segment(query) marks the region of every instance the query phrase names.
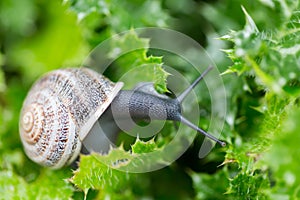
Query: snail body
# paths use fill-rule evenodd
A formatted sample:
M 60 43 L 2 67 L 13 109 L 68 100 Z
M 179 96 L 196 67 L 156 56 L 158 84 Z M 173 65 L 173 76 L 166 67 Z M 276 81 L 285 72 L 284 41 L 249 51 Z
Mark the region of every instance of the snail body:
M 107 108 L 111 106 L 115 114 L 114 118 L 122 119 L 130 117 L 133 119 L 150 119 L 180 121 L 222 145 L 225 144 L 196 126 L 184 118 L 181 114 L 181 103 L 186 95 L 194 88 L 207 72 L 203 73 L 197 80 L 176 99 L 172 99 L 164 95 L 159 94 L 154 91 L 153 87 L 143 87 L 137 90 L 121 90 L 123 83 L 120 82 L 114 83 L 102 75 L 90 69 L 84 68 L 72 68 L 53 71 L 45 75 L 34 84 L 25 99 L 22 107 L 19 124 L 20 136 L 22 142 L 26 153 L 31 160 L 41 165 L 57 169 L 72 163 L 78 156 L 82 147 L 82 143 L 89 134 L 98 134 L 94 127 L 95 123 L 100 117 L 105 119 Z M 152 110 L 154 105 L 159 105 L 161 109 Z M 106 117 L 110 123 L 111 117 Z

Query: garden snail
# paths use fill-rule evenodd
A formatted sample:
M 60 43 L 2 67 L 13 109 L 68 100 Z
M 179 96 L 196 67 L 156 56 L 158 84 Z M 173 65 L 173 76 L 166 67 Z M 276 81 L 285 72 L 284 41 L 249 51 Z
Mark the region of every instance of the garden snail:
M 69 164 L 73 162 L 78 155 L 82 147 L 82 143 L 92 128 L 94 124 L 100 117 L 105 117 L 106 111 L 112 104 L 116 112 L 114 117 L 120 118 L 124 117 L 128 117 L 128 110 L 132 119 L 148 119 L 150 110 L 153 105 L 160 105 L 165 109 L 156 109 L 150 119 L 179 121 L 185 124 L 224 146 L 226 144 L 214 137 L 190 122 L 181 115 L 181 103 L 187 95 L 198 83 L 211 68 L 209 68 L 189 87 L 180 95 L 174 99 L 168 97 L 149 90 L 149 84 L 139 90 L 121 90 L 123 83 L 114 83 L 91 69 L 83 68 L 71 68 L 69 69 L 62 69 L 53 71 L 45 75 L 34 84 L 28 94 L 23 104 L 21 112 L 19 126 L 21 139 L 26 153 L 30 159 L 42 165 L 57 169 Z

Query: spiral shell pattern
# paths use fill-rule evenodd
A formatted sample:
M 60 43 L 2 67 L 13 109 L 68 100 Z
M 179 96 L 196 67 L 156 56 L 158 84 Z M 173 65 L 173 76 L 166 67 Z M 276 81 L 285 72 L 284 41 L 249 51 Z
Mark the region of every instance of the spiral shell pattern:
M 114 83 L 103 76 L 87 68 L 69 68 L 50 72 L 37 81 L 32 87 L 25 100 L 21 111 L 19 127 L 20 131 L 20 135 L 26 154 L 34 161 L 44 166 L 55 168 L 60 168 L 73 162 L 80 152 L 81 146 L 81 142 L 100 116 L 110 104 L 113 99 L 122 87 L 122 83 Z

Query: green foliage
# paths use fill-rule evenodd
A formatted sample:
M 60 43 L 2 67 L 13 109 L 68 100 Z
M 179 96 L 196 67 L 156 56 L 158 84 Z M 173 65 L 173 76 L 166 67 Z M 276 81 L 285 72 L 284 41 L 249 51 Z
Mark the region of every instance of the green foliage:
M 296 190 L 293 185 L 282 184 L 284 177 L 279 178 L 276 174 L 282 160 L 291 155 L 295 155 L 293 151 L 297 149 L 290 140 L 295 139 L 286 136 L 285 124 L 289 121 L 286 117 L 291 114 L 291 110 L 295 110 L 298 106 L 295 100 L 299 95 L 299 53 L 296 47 L 298 42 L 298 33 L 297 22 L 294 20 L 297 16 L 299 7 L 298 2 L 294 1 L 286 6 L 274 3 L 274 7 L 283 11 L 285 20 L 278 24 L 276 28 L 272 30 L 264 30 L 260 31 L 255 22 L 245 8 L 242 8 L 246 17 L 246 25 L 241 31 L 232 31 L 221 39 L 230 41 L 234 44 L 233 48 L 225 51 L 233 62 L 232 66 L 224 72 L 225 77 L 227 73 L 235 73 L 245 80 L 244 93 L 253 97 L 259 95 L 253 103 L 257 105 L 246 105 L 252 107 L 253 112 L 257 111 L 259 115 L 254 116 L 255 123 L 257 127 L 248 129 L 243 129 L 244 123 L 236 121 L 235 130 L 239 134 L 231 139 L 233 145 L 227 149 L 224 164 L 229 171 L 234 172 L 234 176 L 230 175 L 229 186 L 225 195 L 230 199 L 280 199 L 285 198 L 293 199 L 298 198 Z M 293 168 L 291 163 L 296 163 L 290 156 L 289 165 L 284 165 L 285 171 L 292 180 L 296 180 L 297 173 L 289 172 Z M 239 96 L 241 101 L 247 101 L 246 96 Z M 283 144 L 282 139 L 276 140 L 281 137 L 287 139 Z M 244 119 L 247 124 L 250 119 Z M 299 127 L 294 128 L 299 132 Z M 249 76 L 255 77 L 249 80 Z M 279 140 L 281 145 L 277 144 Z
M 126 84 L 125 88 L 129 89 L 134 87 L 138 81 L 143 82 L 150 81 L 154 82 L 155 87 L 159 92 L 163 93 L 168 91 L 166 85 L 166 81 L 168 74 L 162 67 L 162 57 L 152 56 L 147 56 L 147 52 L 149 48 L 149 39 L 139 38 L 137 34 L 133 31 L 130 31 L 121 37 L 114 37 L 111 42 L 110 47 L 109 57 L 114 58 L 118 58 L 116 61 L 118 68 L 116 68 L 116 74 L 125 74 L 130 71 L 130 76 L 124 76 L 121 80 L 125 82 Z
M 1 189 L 1 198 L 6 199 L 15 199 L 20 198 L 24 199 L 29 197 L 27 197 L 26 183 L 24 180 L 16 175 L 15 175 L 10 171 L 2 171 L 0 175 L 1 179 L 0 185 Z
M 213 175 L 202 173 L 197 173 L 193 172 L 191 175 L 193 182 L 194 189 L 197 191 L 196 198 L 197 199 L 224 199 L 224 196 L 227 191 L 227 189 L 229 186 L 229 180 L 223 177 L 228 177 L 228 172 L 224 171 L 220 171 L 218 172 Z
M 41 74 L 52 69 L 55 69 L 67 65 L 71 65 L 82 60 L 83 53 L 86 53 L 86 47 L 82 39 L 82 32 L 76 23 L 76 15 L 64 11 L 68 8 L 57 1 L 52 1 L 47 4 L 39 3 L 35 3 L 31 1 L 22 1 L 22 3 L 15 3 L 11 9 L 9 5 L 15 1 L 5 0 L 3 4 L 7 3 L 8 9 L 3 8 L 5 12 L 0 12 L 6 16 L 1 17 L 5 23 L 3 28 L 5 34 L 3 38 L 4 40 L 3 44 L 6 48 L 5 58 L 7 63 L 13 66 L 19 67 L 19 71 L 24 74 L 25 77 L 31 80 L 36 78 Z M 43 18 L 37 18 L 40 13 L 38 12 L 43 12 Z M 14 17 L 17 12 L 20 17 Z M 38 20 L 43 20 L 40 25 Z M 26 35 L 19 35 L 20 32 Z M 23 23 L 26 18 L 27 23 Z
M 40 176 L 34 183 L 30 184 L 26 182 L 20 177 L 10 171 L 2 171 L 0 175 L 0 190 L 2 199 L 66 199 L 70 198 L 73 194 L 74 189 L 71 184 L 66 180 L 70 176 L 70 172 L 58 171 L 60 172 L 50 171 L 48 170 L 43 172 Z
M 168 13 L 163 10 L 161 2 L 157 0 L 126 1 L 110 0 L 92 0 L 88 1 L 82 0 L 67 0 L 66 2 L 70 5 L 70 9 L 77 13 L 77 17 L 80 22 L 84 25 L 84 31 L 87 38 L 91 44 L 96 45 L 107 37 L 114 33 L 118 33 L 122 31 L 126 31 L 132 27 L 136 28 L 141 27 L 166 27 L 169 17 Z M 101 30 L 101 35 L 97 34 L 97 30 Z
M 287 0 L 246 1 L 240 0 L 197 1 L 167 0 L 120 1 L 116 0 L 103 0 L 29 1 L 0 0 L 0 7 L 0 195 L 0 199 L 194 199 L 300 199 L 300 174 L 298 169 L 300 117 L 299 101 L 300 89 L 300 45 L 299 27 L 300 9 L 299 1 Z M 176 126 L 168 122 L 156 137 L 144 139 L 121 135 L 121 145 L 104 155 L 93 153 L 89 155 L 81 155 L 76 169 L 69 167 L 55 171 L 37 166 L 25 156 L 18 134 L 19 112 L 28 89 L 38 76 L 53 69 L 64 67 L 80 66 L 89 51 L 106 39 L 122 31 L 128 31 L 110 41 L 110 50 L 106 58 L 118 58 L 105 74 L 113 80 L 120 80 L 126 83 L 125 89 L 133 88 L 140 81 L 153 81 L 156 89 L 160 93 L 167 93 L 167 79 L 169 75 L 163 67 L 163 63 L 169 63 L 187 78 L 192 80 L 196 75 L 178 58 L 165 56 L 164 52 L 157 52 L 149 49 L 151 38 L 142 38 L 132 29 L 149 26 L 173 28 L 187 34 L 202 44 L 215 62 L 222 74 L 227 96 L 227 114 L 222 136 L 227 143 L 226 148 L 215 148 L 206 158 L 198 159 L 199 147 L 203 137 L 197 137 L 194 143 L 183 156 L 166 168 L 154 172 L 134 174 L 130 172 L 137 167 L 147 169 L 155 158 L 159 165 L 169 164 L 169 158 L 164 155 L 165 150 L 175 153 L 180 149 L 181 142 L 193 140 L 192 131 L 187 127 L 183 129 L 184 134 L 169 149 L 168 145 L 176 136 Z M 200 125 L 206 127 L 210 118 L 208 104 L 209 95 L 201 90 L 195 93 L 201 95 L 201 120 Z M 194 59 L 200 59 L 200 55 L 195 55 Z
M 102 198 L 123 199 L 134 198 L 135 194 L 134 195 L 133 191 L 138 188 L 131 188 L 131 184 L 132 185 L 138 184 L 136 179 L 143 179 L 143 175 L 138 177 L 138 175 L 127 172 L 132 166 L 138 166 L 138 164 L 141 164 L 139 159 L 138 154 L 148 153 L 156 150 L 156 146 L 154 140 L 147 141 L 146 143 L 138 139 L 132 146 L 132 153 L 126 151 L 121 147 L 116 149 L 111 149 L 107 155 L 102 155 L 95 153 L 88 155 L 81 155 L 79 167 L 74 173 L 74 175 L 71 180 L 76 186 L 84 191 L 87 196 L 89 189 L 94 189 L 100 190 L 100 197 Z
M 293 161 L 299 154 L 298 142 L 299 140 L 299 130 L 298 126 L 299 122 L 299 113 L 300 115 L 299 108 L 293 110 L 285 121 L 282 125 L 282 134 L 278 134 L 274 140 L 274 142 L 269 151 L 263 156 L 264 164 L 270 163 L 270 166 L 273 170 L 274 176 L 273 178 L 276 184 L 270 192 L 271 197 L 274 199 L 290 198 L 291 199 L 300 199 L 299 189 L 299 185 L 300 175 L 299 176 L 297 161 Z M 287 147 L 286 144 L 290 144 Z
M 80 165 L 78 170 L 74 172 L 74 176 L 71 180 L 77 187 L 83 190 L 87 195 L 88 189 L 101 189 L 105 195 L 106 194 L 112 193 L 119 191 L 126 186 L 126 184 L 129 180 L 129 175 L 121 171 L 117 170 L 119 165 L 126 164 L 132 157 L 130 154 L 121 149 L 114 149 L 107 155 L 102 156 L 97 154 L 93 154 L 86 156 L 81 155 L 81 160 Z
M 227 52 L 229 56 L 234 62 L 232 68 L 231 66 L 227 72 L 236 72 L 240 74 L 249 74 L 257 76 L 255 80 L 257 84 L 261 84 L 269 90 L 276 93 L 283 93 L 282 89 L 289 93 L 292 91 L 298 96 L 299 92 L 298 88 L 292 88 L 291 81 L 296 81 L 299 76 L 299 65 L 298 61 L 299 53 L 299 49 L 297 49 L 297 44 L 299 40 L 297 32 L 299 33 L 298 22 L 294 20 L 298 17 L 297 5 L 296 1 L 286 8 L 288 13 L 286 17 L 286 21 L 275 30 L 267 30 L 259 31 L 250 15 L 244 10 L 246 17 L 246 24 L 243 30 L 239 31 L 232 31 L 229 35 L 222 37 L 235 43 L 235 47 Z
M 267 179 L 266 175 L 260 174 L 256 174 L 255 172 L 250 174 L 244 173 L 239 173 L 230 183 L 230 188 L 228 192 L 229 196 L 233 193 L 232 198 L 237 199 L 268 199 L 263 190 L 269 187 L 268 179 Z
M 142 140 L 137 139 L 137 140 L 132 146 L 132 152 L 136 154 L 145 153 L 153 152 L 153 151 L 157 150 L 157 146 L 154 140 L 151 140 L 147 142 L 143 142 Z

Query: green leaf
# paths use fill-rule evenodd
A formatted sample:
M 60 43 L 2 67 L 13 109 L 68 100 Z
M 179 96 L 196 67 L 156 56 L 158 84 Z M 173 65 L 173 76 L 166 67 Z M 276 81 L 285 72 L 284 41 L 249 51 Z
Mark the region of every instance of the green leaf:
M 130 30 L 129 32 L 122 36 L 113 38 L 112 42 L 111 43 L 112 49 L 110 53 L 110 58 L 115 58 L 128 53 L 132 51 L 136 54 L 132 54 L 132 60 L 131 64 L 138 63 L 142 62 L 142 61 L 146 60 L 146 53 L 147 49 L 149 46 L 149 39 L 141 38 L 140 39 L 134 30 Z M 153 60 L 155 59 L 150 59 Z
M 268 199 L 270 196 L 270 185 L 272 181 L 268 169 L 269 161 L 265 162 L 264 155 L 268 153 L 274 139 L 275 138 L 282 134 L 282 126 L 287 116 L 287 112 L 295 106 L 292 99 L 280 97 L 274 94 L 267 93 L 264 98 L 261 105 L 260 111 L 263 115 L 263 119 L 260 119 L 261 123 L 257 124 L 258 128 L 256 134 L 252 133 L 251 138 L 244 138 L 236 136 L 235 141 L 227 150 L 226 158 L 224 163 L 234 176 L 230 177 L 230 186 L 228 189 L 227 193 L 235 199 Z M 269 159 L 276 159 L 275 156 Z M 246 133 L 240 133 L 241 135 Z
M 275 183 L 270 192 L 272 197 L 278 199 L 283 196 L 290 199 L 298 199 L 300 196 L 299 190 L 300 188 L 300 178 L 299 167 L 297 159 L 296 159 L 300 153 L 298 146 L 300 139 L 298 124 L 300 123 L 300 112 L 299 108 L 295 109 L 291 109 L 287 119 L 283 123 L 282 132 L 274 137 L 274 142 L 270 149 L 270 151 L 265 154 L 262 162 L 264 165 L 268 164 L 271 168 L 273 176 L 272 177 Z
M 85 28 L 84 31 L 86 35 L 90 42 L 95 46 L 112 35 L 112 33 L 117 33 L 131 29 L 129 28 L 146 27 L 164 27 L 168 26 L 168 21 L 170 18 L 169 14 L 163 8 L 162 2 L 158 0 L 125 1 L 111 0 L 91 0 L 87 1 L 81 0 L 67 0 L 66 2 L 70 4 L 70 9 L 75 12 L 81 24 L 83 24 Z M 100 34 L 94 31 L 95 30 L 101 30 Z
M 0 188 L 1 198 L 6 199 L 29 199 L 28 195 L 27 197 L 28 186 L 26 182 L 21 178 L 16 175 L 11 171 L 1 171 L 0 174 Z
M 96 13 L 100 15 L 106 15 L 106 16 L 110 14 L 110 9 L 109 4 L 110 6 L 110 1 L 104 0 L 91 0 L 87 1 L 83 0 L 68 0 L 64 2 L 71 4 L 70 5 L 72 10 L 78 13 L 78 20 L 83 20 L 87 17 L 93 13 Z
M 79 168 L 74 172 L 74 176 L 71 178 L 71 182 L 81 189 L 87 194 L 90 189 L 97 189 L 101 191 L 106 194 L 113 195 L 118 195 L 125 194 L 129 188 L 128 189 L 128 184 L 134 182 L 136 175 L 125 172 L 135 166 L 139 166 L 141 159 L 139 158 L 139 154 L 147 153 L 152 152 L 157 149 L 155 142 L 152 140 L 145 142 L 137 139 L 134 145 L 132 145 L 132 153 L 127 152 L 120 147 L 120 148 L 111 149 L 107 155 L 103 155 L 95 153 L 93 153 L 90 155 L 81 155 L 80 160 Z
M 63 170 L 55 171 L 47 169 L 41 172 L 43 173 L 38 177 L 38 179 L 29 185 L 28 189 L 29 199 L 69 199 L 73 195 L 74 189 L 67 179 L 71 176 L 71 171 L 67 169 L 68 170 Z
M 152 56 L 153 55 L 147 56 L 147 52 L 149 47 L 149 39 L 143 38 L 139 38 L 137 34 L 132 30 L 122 36 L 113 38 L 111 45 L 110 58 L 114 59 L 117 58 L 116 62 L 118 66 L 116 69 L 117 74 L 121 74 L 123 75 L 120 80 L 126 83 L 125 89 L 132 89 L 137 83 L 142 82 L 153 82 L 155 87 L 157 91 L 161 93 L 168 92 L 166 84 L 167 77 L 169 74 L 163 68 L 162 57 Z
M 250 35 L 253 33 L 255 33 L 259 32 L 254 21 L 243 6 L 242 5 L 242 9 L 246 17 L 246 24 L 244 28 L 245 32 L 243 33 Z
M 192 172 L 191 175 L 193 182 L 193 186 L 196 192 L 196 199 L 213 199 L 218 200 L 226 199 L 226 190 L 229 186 L 229 180 L 224 177 L 228 177 L 228 173 L 223 170 L 219 170 L 219 171 L 212 175 L 203 173 L 196 173 Z
M 236 176 L 231 180 L 230 181 L 230 187 L 228 191 L 227 190 L 228 195 L 233 194 L 234 199 L 268 199 L 268 198 L 264 191 L 265 190 L 270 187 L 269 183 L 268 178 L 266 173 L 255 172 L 253 173 L 241 173 Z
M 244 7 L 242 8 L 246 16 L 246 24 L 243 30 L 237 31 L 231 31 L 227 36 L 222 38 L 234 43 L 235 45 L 233 49 L 225 50 L 229 57 L 234 63 L 225 73 L 232 72 L 236 72 L 240 75 L 255 75 L 259 78 L 256 79 L 257 84 L 263 85 L 267 89 L 279 94 L 281 94 L 285 91 L 281 88 L 288 88 L 292 80 L 299 80 L 300 71 L 298 65 L 297 58 L 300 54 L 299 41 L 299 31 L 297 19 L 299 18 L 299 13 L 295 3 L 287 4 L 280 4 L 282 11 L 285 10 L 285 20 L 280 25 L 277 30 L 265 30 L 259 31 L 256 26 L 254 21 L 246 11 Z
M 122 165 L 126 165 L 132 158 L 133 156 L 121 149 L 112 149 L 108 155 L 102 155 L 94 153 L 90 155 L 81 155 L 80 160 L 79 168 L 74 172 L 74 175 L 71 180 L 77 187 L 81 189 L 87 194 L 88 190 L 92 188 L 93 189 L 97 189 L 111 192 L 120 190 L 125 187 L 127 181 L 129 181 L 129 174 L 128 174 L 117 169 Z
M 1 198 L 6 199 L 69 199 L 73 194 L 74 189 L 70 183 L 66 180 L 70 175 L 70 171 L 60 171 L 44 170 L 42 175 L 35 181 L 29 184 L 23 180 L 24 179 L 15 174 L 11 171 L 0 171 L 0 188 Z
M 157 146 L 155 142 L 154 143 L 154 139 L 148 140 L 150 141 L 145 142 L 137 138 L 136 142 L 131 146 L 132 150 L 132 151 L 134 154 L 147 153 L 155 151 L 157 148 Z
M 162 68 L 162 64 L 157 64 L 159 65 L 155 65 L 154 70 L 154 84 L 156 91 L 158 91 L 160 93 L 165 93 L 170 91 L 167 88 L 167 78 L 170 74 L 167 72 Z

